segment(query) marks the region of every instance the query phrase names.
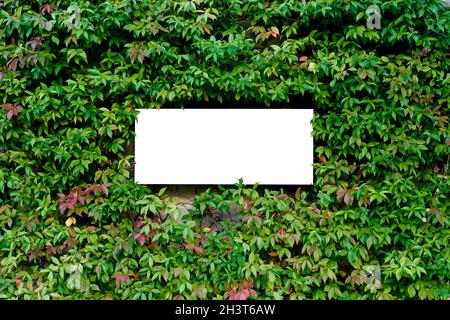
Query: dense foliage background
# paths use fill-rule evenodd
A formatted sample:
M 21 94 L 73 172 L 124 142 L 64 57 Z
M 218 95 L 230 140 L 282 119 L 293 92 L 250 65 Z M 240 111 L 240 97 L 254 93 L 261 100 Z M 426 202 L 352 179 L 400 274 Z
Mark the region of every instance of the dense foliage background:
M 280 1 L 238 0 L 204 1 L 138 0 L 66 1 L 3 0 L 0 7 L 0 297 L 10 299 L 255 299 L 449 299 L 450 283 L 448 162 L 449 158 L 449 11 L 440 0 L 342 0 Z M 292 199 L 282 191 L 245 186 L 241 184 L 199 194 L 187 215 L 163 189 L 133 184 L 133 126 L 137 108 L 225 105 L 238 106 L 242 103 L 292 107 L 306 100 L 314 108 L 315 186 L 299 188 Z M 381 30 L 367 28 L 365 10 L 373 4 L 381 7 Z M 192 147 L 203 151 L 202 140 Z

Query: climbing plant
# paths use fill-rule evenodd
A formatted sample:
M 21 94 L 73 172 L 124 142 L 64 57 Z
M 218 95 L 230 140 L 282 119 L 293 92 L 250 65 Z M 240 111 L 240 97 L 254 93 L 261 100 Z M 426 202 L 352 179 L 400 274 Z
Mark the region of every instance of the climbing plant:
M 436 0 L 283 0 L 178 0 L 79 0 L 4 0 L 0 2 L 0 297 L 4 299 L 449 299 L 450 253 L 448 164 L 450 144 L 449 130 L 449 10 L 444 1 Z M 291 197 L 284 190 L 246 185 L 241 181 L 197 194 L 192 207 L 184 211 L 163 189 L 133 183 L 133 146 L 136 109 L 216 105 L 229 106 L 252 103 L 261 107 L 294 106 L 300 101 L 308 101 L 313 109 L 315 185 L 299 187 Z M 380 28 L 370 28 L 368 6 L 379 6 Z M 200 141 L 192 146 L 209 156 Z

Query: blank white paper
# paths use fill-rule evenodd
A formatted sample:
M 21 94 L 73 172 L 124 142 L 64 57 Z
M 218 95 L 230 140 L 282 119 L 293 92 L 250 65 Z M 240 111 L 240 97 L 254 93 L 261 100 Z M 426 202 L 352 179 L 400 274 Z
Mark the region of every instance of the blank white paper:
M 135 182 L 142 184 L 235 184 L 242 177 L 244 184 L 281 185 L 307 185 L 313 183 L 313 166 L 312 109 L 140 109 L 136 124 L 135 157 Z

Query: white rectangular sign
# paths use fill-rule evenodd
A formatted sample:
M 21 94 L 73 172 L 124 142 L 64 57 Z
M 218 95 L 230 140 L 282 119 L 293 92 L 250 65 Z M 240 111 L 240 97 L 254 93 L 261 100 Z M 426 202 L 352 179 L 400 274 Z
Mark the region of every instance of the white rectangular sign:
M 235 184 L 242 177 L 244 184 L 253 184 L 258 182 L 263 185 L 313 184 L 313 166 L 312 109 L 140 109 L 136 124 L 135 157 L 135 182 L 142 184 Z

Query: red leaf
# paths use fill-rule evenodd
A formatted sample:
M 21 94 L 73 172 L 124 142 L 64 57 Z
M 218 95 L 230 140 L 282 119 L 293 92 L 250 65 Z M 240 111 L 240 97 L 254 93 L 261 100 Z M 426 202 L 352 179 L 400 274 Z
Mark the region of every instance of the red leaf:
M 351 190 L 347 190 L 345 193 L 344 199 L 344 203 L 347 204 L 350 202 L 351 198 Z
M 158 245 L 156 243 L 152 243 L 148 245 L 148 248 L 152 249 L 157 248 L 158 248 Z
M 68 230 L 70 235 L 73 237 L 75 237 L 75 233 L 76 234 L 74 229 L 73 228 L 69 228 Z
M 106 194 L 104 195 L 108 195 L 108 187 L 111 185 L 108 183 L 106 184 L 101 185 L 101 187 L 102 191 Z
M 112 277 L 116 279 L 116 286 L 118 287 L 123 283 L 130 280 L 130 277 L 127 275 L 120 274 L 116 274 Z
M 203 249 L 199 247 L 195 247 L 194 249 L 195 253 L 200 254 L 204 253 L 203 252 Z
M 241 292 L 242 293 L 238 293 L 238 300 L 245 300 L 247 299 L 247 295 L 246 297 L 245 293 Z
M 301 62 L 303 62 L 309 59 L 307 56 L 301 56 L 300 59 Z
M 21 277 L 22 276 L 18 275 L 16 277 L 16 281 L 15 285 L 16 283 L 16 288 L 18 288 L 21 283 Z
M 344 195 L 346 192 L 346 190 L 341 190 L 337 192 L 337 200 L 341 199 Z
M 270 33 L 273 37 L 277 37 L 278 33 L 277 35 L 277 32 L 273 31 Z
M 142 220 L 138 220 L 136 223 L 136 228 L 141 229 L 141 228 L 144 224 L 145 222 Z
M 54 248 L 51 244 L 47 244 L 47 249 L 46 247 L 47 254 L 56 254 L 57 252 L 56 248 Z
M 31 42 L 31 46 L 33 50 L 38 46 L 43 44 L 42 41 L 42 39 L 38 38 L 32 38 Z
M 320 209 L 309 206 L 309 207 L 306 208 L 313 211 L 317 214 L 320 214 L 321 212 L 321 210 Z
M 29 258 L 29 262 L 30 262 L 35 259 L 36 255 L 36 251 L 34 250 L 30 253 Z
M 47 13 L 51 13 L 52 12 L 52 8 L 51 8 L 50 4 L 47 3 L 43 5 L 40 10 L 41 10 L 42 13 L 47 12 Z
M 210 35 L 211 34 L 211 30 L 209 29 L 205 26 L 203 26 L 204 29 L 207 34 Z
M 307 251 L 308 255 L 310 255 L 316 251 L 318 249 L 316 248 L 318 247 L 314 246 L 312 247 Z
M 143 246 L 145 242 L 145 236 L 144 235 L 140 235 L 139 240 L 140 245 Z
M 281 229 L 279 233 L 280 233 L 281 236 L 284 236 L 286 233 L 285 229 Z
M 7 63 L 7 68 L 12 71 L 16 71 L 17 69 L 17 67 L 19 60 L 18 58 L 15 58 L 11 60 Z
M 14 115 L 13 110 L 9 110 L 11 111 L 8 111 L 7 115 L 7 119 L 10 120 L 12 119 L 13 115 Z
M 319 161 L 323 163 L 327 162 L 327 158 L 323 155 L 321 155 L 319 159 Z
M 70 238 L 68 244 L 69 248 L 73 248 L 77 242 L 77 239 L 75 238 Z

